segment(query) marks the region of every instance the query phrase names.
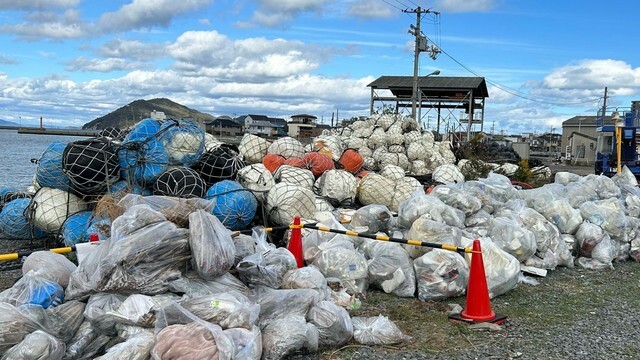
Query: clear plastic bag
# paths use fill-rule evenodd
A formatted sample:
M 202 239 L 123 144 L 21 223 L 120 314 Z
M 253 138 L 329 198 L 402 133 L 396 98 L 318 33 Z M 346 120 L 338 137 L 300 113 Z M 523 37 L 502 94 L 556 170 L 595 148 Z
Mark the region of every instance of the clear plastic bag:
M 253 236 L 256 243 L 256 253 L 246 257 L 235 266 L 239 277 L 245 284 L 251 286 L 264 285 L 276 289 L 280 287 L 285 273 L 290 270 L 297 268 L 297 264 L 293 254 L 285 248 L 277 248 L 272 244 L 267 243 L 266 238 L 266 232 L 262 229 L 254 229 Z
M 321 299 L 326 299 L 329 295 L 329 290 L 326 279 L 319 269 L 313 266 L 307 266 L 305 267 L 288 271 L 284 276 L 281 288 L 284 289 L 311 289 L 317 291 Z
M 566 234 L 573 234 L 579 227 L 583 220 L 579 210 L 572 208 L 567 199 L 560 199 L 549 202 L 546 207 L 539 212 L 546 217 L 545 218 L 558 227 L 561 233 Z
M 2 356 L 1 360 L 28 359 L 61 360 L 65 354 L 65 344 L 54 337 L 41 330 L 37 330 L 32 333 L 27 335 L 22 341 L 11 348 Z
M 106 354 L 95 358 L 97 360 L 118 360 L 122 359 L 133 360 L 146 360 L 149 358 L 149 354 L 155 343 L 154 337 L 153 333 L 146 333 L 142 332 L 131 337 L 124 342 L 115 345 L 107 350 Z
M 598 225 L 608 232 L 611 237 L 617 238 L 624 235 L 627 224 L 624 208 L 624 204 L 618 199 L 613 198 L 605 200 L 592 202 L 585 202 L 580 207 L 580 213 L 583 219 L 587 220 L 592 223 Z
M 592 253 L 594 248 L 600 243 L 605 236 L 609 237 L 601 227 L 595 224 L 588 222 L 583 222 L 578 229 L 575 235 L 577 241 L 579 246 L 579 253 L 581 257 L 592 257 Z
M 213 280 L 205 280 L 198 277 L 197 274 L 190 272 L 169 283 L 169 288 L 172 292 L 185 295 L 192 298 L 195 297 L 205 296 L 210 294 L 231 291 L 237 291 L 247 296 L 251 294 L 250 289 L 236 277 L 229 273 L 227 273 Z
M 66 347 L 65 359 L 79 359 L 83 355 L 85 350 L 94 339 L 99 335 L 97 331 L 93 328 L 88 320 L 84 320 L 78 330 L 70 341 Z
M 482 201 L 471 193 L 464 190 L 460 184 L 450 184 L 448 185 L 438 185 L 431 191 L 430 195 L 434 196 L 441 200 L 445 204 L 460 210 L 467 216 L 474 214 L 482 208 Z
M 259 327 L 264 330 L 265 326 L 278 319 L 293 315 L 306 317 L 309 309 L 321 300 L 317 292 L 311 289 L 280 289 L 278 290 L 265 287 L 257 289 L 255 300 L 260 306 L 260 313 L 258 323 Z
M 421 217 L 427 216 L 432 220 L 459 228 L 464 228 L 465 216 L 462 211 L 447 205 L 435 196 L 427 195 L 421 195 L 417 196 L 413 196 L 401 203 L 398 208 L 398 225 L 405 228 L 411 228 L 414 221 Z
M 115 326 L 116 322 L 114 318 L 108 315 L 108 313 L 116 311 L 122 304 L 122 303 L 127 297 L 123 295 L 104 293 L 98 293 L 91 296 L 88 301 L 84 313 L 85 319 L 90 322 L 92 327 L 102 334 L 112 336 L 116 334 Z
M 172 302 L 160 311 L 156 325 L 156 342 L 151 351 L 152 358 L 156 360 L 167 359 L 183 360 L 200 359 L 212 359 L 229 360 L 235 357 L 235 345 L 218 325 L 206 322 L 196 317 L 177 303 Z
M 414 260 L 414 266 L 416 274 L 418 291 L 418 298 L 423 301 L 440 300 L 462 295 L 465 293 L 468 281 L 469 273 L 469 267 L 464 258 L 459 254 L 455 252 L 439 249 L 435 249 Z
M 393 225 L 393 217 L 389 209 L 383 205 L 367 205 L 358 209 L 353 215 L 349 225 L 351 229 L 358 228 L 364 230 L 360 232 L 375 233 L 382 231 L 385 232 Z
M 233 342 L 235 346 L 235 359 L 252 360 L 260 360 L 262 355 L 262 334 L 260 330 L 257 326 L 254 326 L 249 330 L 242 328 L 233 328 L 224 330 L 224 334 L 228 336 Z
M 509 291 L 517 286 L 518 277 L 520 270 L 520 263 L 514 256 L 501 249 L 489 238 L 480 238 L 483 262 L 485 269 L 485 274 L 487 279 L 487 283 L 490 299 Z M 462 245 L 466 247 L 472 246 L 472 241 L 463 237 Z M 469 264 L 471 261 L 471 256 L 467 254 L 466 259 Z
M 569 172 L 557 172 L 554 178 L 554 182 L 559 184 L 566 185 L 572 182 L 576 182 L 580 180 L 581 176 L 577 174 Z
M 415 293 L 416 276 L 411 260 L 406 250 L 400 244 L 371 240 L 365 247 L 365 255 L 369 258 L 368 265 L 369 282 L 376 285 L 381 288 L 387 293 L 392 293 L 400 297 L 413 297 Z
M 31 270 L 21 278 L 10 288 L 3 291 L 0 295 L 0 301 L 8 303 L 17 306 L 28 304 L 39 305 L 46 309 L 51 306 L 54 307 L 60 305 L 64 300 L 64 289 L 57 283 L 37 275 L 35 271 Z
M 245 257 L 255 253 L 256 251 L 255 247 L 255 243 L 253 239 L 250 235 L 240 234 L 233 238 L 233 242 L 235 247 L 235 252 L 234 265 L 236 265 Z
M 48 279 L 57 283 L 65 289 L 68 285 L 71 274 L 76 270 L 77 266 L 74 264 L 63 255 L 48 251 L 36 251 L 27 256 L 22 265 L 22 274 L 25 275 L 32 270 L 40 277 Z
M 400 343 L 405 341 L 409 341 L 411 337 L 404 334 L 401 329 L 398 328 L 396 324 L 385 316 L 380 315 L 376 317 L 353 317 L 352 319 L 354 332 L 354 339 L 359 343 L 365 345 L 391 345 Z
M 40 327 L 38 323 L 32 318 L 21 312 L 20 309 L 8 303 L 0 302 L 0 353 L 3 353 L 13 346 L 19 343 L 29 334 L 39 329 Z
M 220 276 L 225 273 L 233 266 L 235 258 L 235 247 L 233 239 L 231 237 L 231 231 L 224 226 L 217 217 L 210 214 L 202 210 L 198 210 L 189 215 L 189 228 L 190 230 L 189 243 L 191 250 L 192 263 L 194 268 L 203 279 L 209 280 Z
M 327 278 L 332 277 L 340 280 L 342 284 L 350 294 L 360 294 L 365 292 L 368 286 L 368 269 L 367 262 L 363 255 L 356 251 L 339 247 L 335 247 L 321 251 L 313 263 L 322 273 Z
M 185 227 L 188 223 L 188 218 L 191 213 L 199 209 L 210 211 L 213 206 L 213 201 L 200 198 L 184 198 L 154 195 L 155 196 L 144 196 L 133 194 L 126 194 L 117 204 L 127 210 L 136 205 L 142 204 L 147 205 L 152 209 L 162 214 L 168 220 Z
M 313 324 L 308 324 L 303 316 L 292 315 L 274 321 L 262 329 L 263 360 L 277 360 L 285 358 L 288 355 L 301 350 L 305 350 L 312 353 L 317 351 L 318 347 L 318 331 Z
M 462 234 L 459 228 L 455 227 L 439 222 L 430 219 L 430 215 L 424 215 L 414 221 L 406 235 L 408 239 L 418 240 L 428 242 L 439 244 L 446 244 L 455 246 L 459 246 L 461 242 Z M 432 249 L 427 247 L 412 245 L 405 245 L 408 253 L 414 259 L 426 253 Z
M 240 328 L 251 329 L 256 322 L 260 311 L 260 306 L 251 301 L 244 295 L 235 291 L 229 291 L 229 292 L 213 294 L 200 297 L 183 299 L 178 303 L 185 309 L 202 320 L 219 325 L 224 329 L 242 327 Z
M 533 233 L 527 229 L 518 221 L 512 218 L 499 216 L 493 219 L 493 226 L 490 235 L 495 244 L 518 259 L 518 261 L 523 262 L 536 253 L 537 247 L 536 241 Z
M 106 312 L 106 316 L 117 324 L 122 324 L 150 328 L 154 326 L 156 318 L 156 313 L 162 306 L 171 301 L 179 299 L 179 297 L 173 294 L 159 295 L 153 297 L 140 294 L 133 294 L 128 297 L 114 310 Z
M 111 240 L 116 241 L 121 239 L 145 227 L 145 226 L 155 224 L 167 220 L 163 214 L 153 209 L 148 204 L 140 204 L 132 206 L 123 214 L 117 217 L 113 222 L 111 228 Z
M 342 346 L 350 341 L 353 335 L 353 325 L 349 313 L 343 308 L 330 301 L 320 301 L 311 308 L 307 316 L 307 320 L 317 328 L 319 333 L 319 346 L 338 347 Z
M 42 315 L 38 319 L 41 329 L 65 343 L 69 342 L 76 333 L 84 320 L 83 314 L 86 304 L 79 301 L 68 301 L 60 305 L 44 310 Z M 21 309 L 25 312 L 27 308 L 32 311 L 32 317 L 41 313 L 41 306 L 23 306 Z

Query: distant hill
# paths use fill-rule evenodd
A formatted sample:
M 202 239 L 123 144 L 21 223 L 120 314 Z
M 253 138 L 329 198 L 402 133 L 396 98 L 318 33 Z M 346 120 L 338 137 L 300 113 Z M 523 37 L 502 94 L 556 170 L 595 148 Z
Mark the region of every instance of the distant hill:
M 0 119 L 0 126 L 20 126 L 20 124 L 13 122 Z
M 164 112 L 167 118 L 175 118 L 190 119 L 198 122 L 202 122 L 215 120 L 214 116 L 200 112 L 177 103 L 165 98 L 158 98 L 149 100 L 136 100 L 127 105 L 123 106 L 108 114 L 95 119 L 87 124 L 83 125 L 82 129 L 103 129 L 108 127 L 112 127 L 124 129 L 133 125 L 133 118 L 136 122 L 149 117 L 152 111 Z

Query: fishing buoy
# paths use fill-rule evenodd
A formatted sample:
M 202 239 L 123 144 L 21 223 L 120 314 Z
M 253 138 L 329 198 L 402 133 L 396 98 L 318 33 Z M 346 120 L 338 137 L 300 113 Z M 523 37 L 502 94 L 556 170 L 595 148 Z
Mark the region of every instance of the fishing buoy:
M 44 150 L 37 162 L 36 173 L 36 181 L 40 186 L 58 189 L 65 191 L 69 191 L 69 180 L 63 171 L 62 166 L 62 156 L 67 145 L 60 142 L 53 142 Z
M 270 220 L 279 225 L 291 224 L 295 216 L 299 216 L 302 218 L 312 218 L 316 211 L 315 196 L 311 190 L 297 185 L 286 183 L 278 183 L 267 193 L 266 208 Z
M 202 128 L 192 120 L 181 120 L 169 120 L 162 125 L 157 135 L 160 141 L 164 147 L 167 153 L 170 165 L 176 165 L 189 167 L 195 164 L 201 156 L 204 150 L 205 137 Z
M 230 179 L 235 179 L 239 170 L 247 165 L 241 158 L 237 146 L 226 144 L 221 144 L 219 147 L 209 152 L 204 153 L 199 160 L 193 167 L 208 185 L 212 185 L 220 181 Z
M 232 230 L 239 230 L 246 229 L 253 219 L 256 213 L 257 205 L 257 201 L 254 195 L 248 190 L 244 188 L 237 182 L 229 180 L 224 180 L 215 184 L 207 191 L 206 198 L 212 200 L 213 204 L 211 212 L 228 228 Z
M 108 186 L 119 180 L 120 174 L 120 167 L 118 157 L 116 150 L 111 141 L 105 138 L 97 138 L 95 139 L 83 140 L 70 143 L 66 146 L 62 158 L 62 169 L 71 182 L 71 187 L 73 191 L 83 195 L 98 195 L 104 193 Z
M 58 233 L 62 225 L 69 215 L 86 209 L 87 205 L 82 199 L 75 195 L 61 190 L 43 187 L 35 195 L 30 204 L 29 211 L 30 220 L 35 226 L 49 233 Z
M 0 212 L 0 235 L 5 238 L 18 240 L 23 239 L 41 238 L 47 235 L 39 229 L 32 227 L 28 220 L 27 215 L 28 210 L 31 199 L 27 198 L 20 198 L 7 202 Z
M 170 196 L 184 198 L 202 198 L 205 196 L 206 188 L 206 184 L 195 170 L 183 167 L 176 167 L 169 169 L 161 175 L 153 186 L 154 194 L 159 195 Z
M 62 233 L 65 245 L 70 246 L 80 243 L 88 242 L 90 238 L 93 213 L 89 211 L 82 211 L 72 215 L 67 218 L 62 227 Z

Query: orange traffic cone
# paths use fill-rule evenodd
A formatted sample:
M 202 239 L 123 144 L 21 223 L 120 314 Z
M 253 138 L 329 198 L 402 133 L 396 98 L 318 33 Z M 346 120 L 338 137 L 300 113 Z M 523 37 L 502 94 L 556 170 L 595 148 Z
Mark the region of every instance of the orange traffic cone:
M 302 234 L 300 225 L 301 223 L 299 216 L 295 216 L 293 223 L 294 227 L 291 231 L 290 240 L 289 239 L 288 249 L 294 256 L 296 260 L 298 269 L 304 267 L 304 260 L 302 244 Z
M 450 318 L 470 322 L 487 322 L 499 324 L 506 320 L 506 316 L 501 314 L 496 314 L 491 308 L 481 249 L 480 240 L 474 240 L 472 249 L 473 251 L 471 260 L 470 271 L 466 297 L 466 307 L 461 314 L 450 315 Z

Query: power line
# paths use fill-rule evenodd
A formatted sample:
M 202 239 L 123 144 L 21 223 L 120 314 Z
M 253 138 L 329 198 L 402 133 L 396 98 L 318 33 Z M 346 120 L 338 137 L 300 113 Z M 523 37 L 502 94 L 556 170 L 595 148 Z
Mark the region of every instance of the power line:
M 390 6 L 391 6 L 401 11 L 403 11 L 403 9 L 391 3 L 386 0 L 382 0 L 382 1 Z

